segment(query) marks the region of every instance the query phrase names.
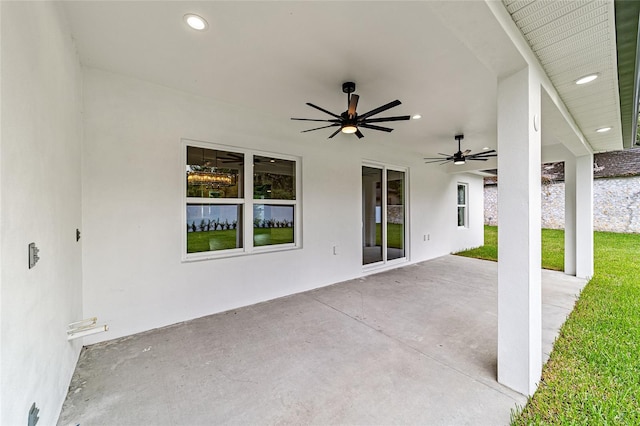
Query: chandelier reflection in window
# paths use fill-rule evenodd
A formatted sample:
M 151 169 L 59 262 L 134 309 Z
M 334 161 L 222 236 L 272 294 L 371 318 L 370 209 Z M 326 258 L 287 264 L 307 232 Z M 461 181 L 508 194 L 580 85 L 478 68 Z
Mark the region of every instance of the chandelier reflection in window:
M 212 172 L 204 171 L 187 171 L 187 182 L 192 185 L 205 185 L 214 188 L 226 187 L 234 184 L 234 179 L 232 175 L 226 173 L 211 171 Z

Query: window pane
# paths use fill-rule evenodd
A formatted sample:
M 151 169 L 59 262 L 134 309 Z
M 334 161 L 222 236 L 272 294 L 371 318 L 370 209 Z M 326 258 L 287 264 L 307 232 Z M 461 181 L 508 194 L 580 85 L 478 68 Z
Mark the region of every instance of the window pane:
M 295 161 L 284 160 L 280 159 L 260 156 L 254 156 L 254 199 L 266 199 L 295 200 Z
M 263 204 L 254 204 L 254 246 L 261 246 L 292 243 L 294 242 L 294 206 L 271 205 Z
M 462 205 L 466 204 L 466 186 L 464 185 L 458 185 L 457 188 L 457 193 L 458 205 Z
M 212 198 L 242 198 L 244 159 L 244 154 L 240 153 L 187 146 L 186 184 L 187 197 Z
M 465 226 L 466 226 L 465 219 L 465 207 L 458 207 L 458 226 L 462 227 Z
M 364 166 L 362 168 L 362 179 L 363 209 L 362 213 L 363 233 L 363 265 L 379 262 L 383 261 L 382 240 L 382 169 Z
M 242 240 L 242 205 L 236 204 L 232 205 L 210 204 L 187 204 L 187 253 L 211 251 L 239 248 L 243 247 Z
M 401 258 L 405 256 L 404 239 L 404 172 L 388 170 L 387 173 L 387 260 Z

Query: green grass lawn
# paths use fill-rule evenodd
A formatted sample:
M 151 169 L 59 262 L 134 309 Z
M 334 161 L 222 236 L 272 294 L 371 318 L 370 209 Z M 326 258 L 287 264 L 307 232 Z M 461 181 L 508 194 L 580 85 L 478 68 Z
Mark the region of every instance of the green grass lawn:
M 640 425 L 640 234 L 594 233 L 594 251 L 595 271 L 594 276 L 586 286 L 570 315 L 560 331 L 549 360 L 543 370 L 541 383 L 537 391 L 522 410 L 514 413 L 512 425 Z M 560 255 L 551 252 L 561 250 L 562 231 L 543 230 L 543 266 L 562 264 Z M 490 258 L 488 254 L 495 250 L 496 227 L 486 227 L 486 245 L 493 245 L 480 251 L 484 258 Z M 469 251 L 462 254 L 469 256 Z
M 254 228 L 254 246 L 259 246 L 292 243 L 294 242 L 294 228 Z
M 560 230 L 542 229 L 542 267 L 546 269 L 556 270 L 560 271 L 564 270 L 564 231 Z M 456 254 L 462 256 L 497 261 L 498 254 L 497 243 L 497 227 L 493 226 L 485 226 L 485 245 L 477 248 L 457 253 Z
M 404 240 L 404 226 L 400 224 L 387 223 L 387 246 L 390 248 L 404 248 L 403 244 Z M 381 225 L 379 222 L 376 226 L 376 245 L 379 246 L 381 245 L 381 237 L 382 233 L 381 229 Z
M 187 232 L 187 253 L 194 253 L 198 252 L 231 249 L 243 246 L 238 244 L 236 234 L 238 230 L 221 230 L 211 231 Z M 294 236 L 294 228 L 254 228 L 254 246 L 275 245 L 275 244 L 292 243 Z

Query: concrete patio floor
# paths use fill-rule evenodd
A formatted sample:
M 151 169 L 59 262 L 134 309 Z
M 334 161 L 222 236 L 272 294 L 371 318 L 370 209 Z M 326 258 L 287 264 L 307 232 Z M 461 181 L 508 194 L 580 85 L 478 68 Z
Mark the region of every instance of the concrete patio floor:
M 59 425 L 193 425 L 238 424 L 351 424 L 508 425 L 511 409 L 526 402 L 526 398 L 496 382 L 497 308 L 497 263 L 454 256 L 444 257 L 299 294 L 91 346 L 83 349 L 59 421 Z M 543 353 L 548 354 L 559 328 L 571 309 L 585 281 L 557 272 L 543 271 Z

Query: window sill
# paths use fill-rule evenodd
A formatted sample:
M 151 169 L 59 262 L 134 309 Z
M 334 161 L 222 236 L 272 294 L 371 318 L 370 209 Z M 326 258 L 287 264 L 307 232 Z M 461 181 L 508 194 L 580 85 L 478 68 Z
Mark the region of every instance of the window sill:
M 230 258 L 250 256 L 268 253 L 284 252 L 302 249 L 302 247 L 291 244 L 283 244 L 276 247 L 263 247 L 255 248 L 250 253 L 242 250 L 230 250 L 223 253 L 207 252 L 200 254 L 183 255 L 180 263 L 187 263 Z

